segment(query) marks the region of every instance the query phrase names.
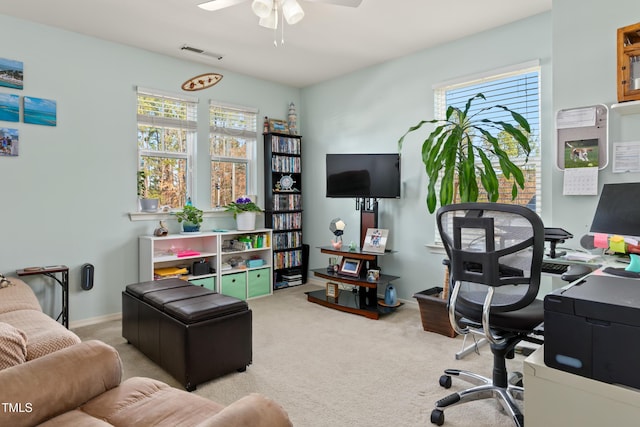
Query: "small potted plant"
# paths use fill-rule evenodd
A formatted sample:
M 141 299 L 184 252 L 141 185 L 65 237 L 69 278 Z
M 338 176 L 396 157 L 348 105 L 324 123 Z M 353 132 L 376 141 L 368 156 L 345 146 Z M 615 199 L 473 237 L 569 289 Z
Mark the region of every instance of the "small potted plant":
M 191 205 L 185 205 L 182 211 L 175 213 L 176 217 L 179 223 L 183 223 L 183 232 L 200 232 L 200 226 L 203 221 L 203 211 Z
M 225 206 L 226 211 L 233 212 L 233 215 L 237 222 L 237 230 L 251 230 L 255 229 L 255 219 L 257 214 L 262 212 L 262 209 L 247 197 L 240 197 L 235 202 L 231 202 Z
M 145 170 L 139 170 L 137 173 L 137 194 L 139 198 L 140 202 L 140 210 L 143 212 L 157 212 L 158 207 L 159 199 L 155 198 L 149 198 L 148 195 L 147 178 Z

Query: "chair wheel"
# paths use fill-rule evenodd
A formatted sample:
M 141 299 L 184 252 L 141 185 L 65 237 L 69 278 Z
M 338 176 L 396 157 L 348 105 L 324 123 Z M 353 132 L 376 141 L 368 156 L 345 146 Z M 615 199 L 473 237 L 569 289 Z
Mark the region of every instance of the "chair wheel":
M 522 387 L 523 385 L 523 374 L 519 372 L 512 372 L 510 375 L 508 380 L 509 384 Z
M 444 413 L 442 410 L 438 409 L 434 409 L 431 414 L 430 420 L 432 424 L 436 424 L 436 425 L 440 426 L 444 424 Z
M 439 379 L 439 384 L 440 386 L 445 388 L 448 389 L 451 387 L 452 383 L 451 376 L 447 375 L 442 375 Z

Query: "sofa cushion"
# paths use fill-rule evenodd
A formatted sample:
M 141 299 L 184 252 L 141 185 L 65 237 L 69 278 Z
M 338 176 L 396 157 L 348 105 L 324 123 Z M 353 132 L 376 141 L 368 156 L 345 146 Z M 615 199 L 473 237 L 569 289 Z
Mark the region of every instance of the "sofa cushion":
M 40 311 L 30 310 L 17 310 L 0 314 L 0 322 L 4 322 L 8 323 L 24 332 L 26 336 L 27 354 L 27 360 L 32 360 L 53 352 L 70 346 L 78 343 L 81 341 L 78 336 L 50 317 Z
M 23 363 L 27 360 L 27 352 L 26 335 L 20 330 L 9 324 L 0 321 L 0 370 Z
M 212 417 L 193 427 L 244 427 L 248 426 L 255 427 L 292 427 L 292 424 L 288 417 L 287 412 L 277 403 L 271 399 L 257 393 L 253 393 L 234 402 Z
M 222 405 L 202 397 L 172 387 L 159 381 L 147 378 L 133 377 L 125 381 L 115 388 L 108 391 L 86 403 L 80 408 L 86 413 L 103 420 L 115 426 L 152 426 L 156 427 L 165 426 L 192 426 L 213 416 L 223 409 Z
M 122 377 L 122 364 L 116 349 L 99 341 L 89 340 L 10 368 L 0 370 L 0 402 L 29 404 L 33 410 L 21 412 L 18 417 L 14 412 L 0 410 L 0 426 L 24 427 L 33 426 L 72 410 L 119 384 Z
M 23 281 L 14 277 L 8 277 L 7 280 L 9 280 L 12 286 L 7 286 L 0 289 L 0 301 L 3 301 L 0 305 L 0 313 L 11 312 L 9 311 L 29 309 L 38 311 L 42 311 L 41 307 L 32 289 Z
M 67 427 L 71 426 L 94 427 L 113 427 L 111 424 L 87 414 L 80 409 L 76 409 L 62 414 L 45 422 L 38 425 L 38 427 Z

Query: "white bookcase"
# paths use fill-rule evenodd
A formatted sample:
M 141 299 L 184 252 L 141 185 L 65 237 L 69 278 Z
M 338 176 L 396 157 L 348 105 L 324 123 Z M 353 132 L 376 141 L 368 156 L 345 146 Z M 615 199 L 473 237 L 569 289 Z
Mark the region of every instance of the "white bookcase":
M 139 282 L 150 281 L 157 277 L 154 271 L 161 269 L 186 267 L 191 272 L 193 264 L 204 260 L 208 265 L 209 273 L 198 275 L 186 275 L 184 278 L 194 284 L 206 287 L 220 293 L 242 299 L 248 299 L 272 294 L 273 285 L 272 280 L 272 229 L 258 229 L 250 231 L 203 232 L 195 234 L 172 234 L 164 237 L 139 236 Z

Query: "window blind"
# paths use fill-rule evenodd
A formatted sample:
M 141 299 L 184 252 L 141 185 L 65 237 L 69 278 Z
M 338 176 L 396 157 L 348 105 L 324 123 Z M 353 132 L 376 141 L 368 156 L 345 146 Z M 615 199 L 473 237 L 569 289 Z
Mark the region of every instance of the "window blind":
M 520 204 L 527 205 L 539 214 L 541 210 L 540 123 L 540 98 L 539 67 L 536 63 L 527 63 L 525 68 L 514 68 L 480 76 L 472 77 L 465 81 L 457 81 L 434 86 L 434 110 L 437 117 L 443 119 L 446 114 L 447 106 L 453 106 L 463 110 L 468 99 L 479 93 L 485 95 L 485 100 L 479 99 L 475 100 L 468 114 L 483 118 L 504 121 L 517 125 L 508 112 L 500 109 L 492 109 L 486 112 L 483 109 L 499 104 L 519 113 L 527 120 L 531 128 L 531 133 L 529 139 L 532 149 L 527 162 L 525 153 L 521 152 L 511 156 L 513 161 L 523 169 L 527 184 L 524 190 L 519 191 L 518 197 L 515 201 L 511 201 L 510 182 L 504 182 L 505 190 L 501 190 L 502 195 L 498 202 Z
M 137 119 L 139 124 L 157 127 L 166 127 L 182 129 L 193 131 L 197 131 L 197 105 L 198 99 L 193 97 L 185 97 L 152 89 L 138 88 L 138 104 Z
M 212 135 L 216 134 L 222 136 L 230 136 L 255 140 L 257 137 L 257 118 L 258 110 L 253 108 L 221 103 L 213 100 L 210 103 L 210 132 Z

